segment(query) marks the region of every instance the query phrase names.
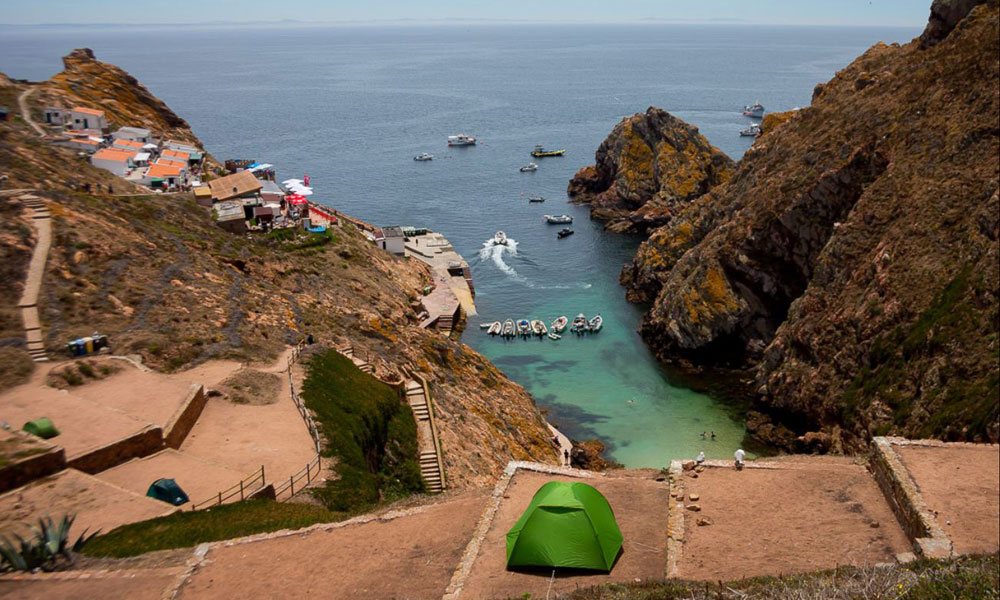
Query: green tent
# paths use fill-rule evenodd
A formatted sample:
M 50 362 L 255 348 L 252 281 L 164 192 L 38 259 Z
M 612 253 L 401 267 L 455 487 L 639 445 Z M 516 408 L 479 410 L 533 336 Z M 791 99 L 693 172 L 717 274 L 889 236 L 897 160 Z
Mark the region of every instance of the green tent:
M 189 497 L 187 495 L 173 479 L 162 478 L 155 481 L 149 488 L 146 495 L 153 498 L 178 506 L 189 501 Z
M 537 491 L 528 507 L 506 536 L 508 567 L 562 567 L 610 571 L 622 546 L 623 538 L 610 505 L 602 494 L 591 486 L 583 483 L 553 481 L 545 484 Z
M 59 435 L 59 432 L 49 418 L 42 417 L 28 422 L 23 427 L 23 431 L 33 434 L 44 439 L 48 439 Z

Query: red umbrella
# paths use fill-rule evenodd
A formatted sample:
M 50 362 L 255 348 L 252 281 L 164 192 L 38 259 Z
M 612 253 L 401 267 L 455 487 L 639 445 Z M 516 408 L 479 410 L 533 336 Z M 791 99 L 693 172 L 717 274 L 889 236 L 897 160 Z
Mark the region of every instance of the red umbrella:
M 304 204 L 308 202 L 304 196 L 297 194 L 292 194 L 285 197 L 287 201 L 292 204 Z

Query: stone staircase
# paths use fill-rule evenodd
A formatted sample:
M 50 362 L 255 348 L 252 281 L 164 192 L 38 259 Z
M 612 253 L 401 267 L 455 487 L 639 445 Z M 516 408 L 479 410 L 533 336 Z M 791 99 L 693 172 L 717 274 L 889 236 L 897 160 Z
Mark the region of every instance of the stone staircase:
M 441 332 L 446 334 L 450 334 L 454 328 L 454 320 L 453 316 L 449 315 L 444 315 L 439 317 L 436 324 L 437 329 Z
M 365 359 L 357 356 L 355 356 L 353 346 L 350 345 L 338 348 L 338 352 L 351 359 L 354 364 L 363 372 L 370 374 L 374 374 L 375 370 L 374 366 Z
M 35 362 L 48 362 L 41 330 L 41 324 L 37 308 L 37 302 L 43 278 L 45 265 L 51 242 L 51 234 L 50 213 L 45 204 L 40 198 L 31 194 L 25 194 L 18 197 L 22 204 L 33 211 L 32 220 L 38 234 L 38 240 L 29 264 L 23 295 L 18 305 L 22 312 L 28 353 Z
M 407 380 L 405 384 L 406 388 L 406 397 L 418 425 L 419 461 L 420 471 L 430 493 L 437 493 L 443 491 L 444 483 L 441 460 L 433 429 L 431 410 L 423 386 L 416 380 Z

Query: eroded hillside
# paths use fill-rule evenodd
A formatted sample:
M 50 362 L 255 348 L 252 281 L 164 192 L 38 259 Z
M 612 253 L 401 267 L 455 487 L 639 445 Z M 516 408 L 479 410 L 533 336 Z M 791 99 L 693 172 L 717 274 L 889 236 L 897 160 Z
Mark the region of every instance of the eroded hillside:
M 771 117 L 730 180 L 689 203 L 649 237 L 622 276 L 631 299 L 654 302 L 640 329 L 644 338 L 662 359 L 751 367 L 757 395 L 748 425 L 760 438 L 788 448 L 830 450 L 877 433 L 997 441 L 998 428 L 998 161 L 1000 126 L 997 2 L 940 3 L 924 38 L 902 46 L 878 44 L 815 90 L 811 107 Z M 970 15 L 941 13 L 942 4 L 961 4 Z

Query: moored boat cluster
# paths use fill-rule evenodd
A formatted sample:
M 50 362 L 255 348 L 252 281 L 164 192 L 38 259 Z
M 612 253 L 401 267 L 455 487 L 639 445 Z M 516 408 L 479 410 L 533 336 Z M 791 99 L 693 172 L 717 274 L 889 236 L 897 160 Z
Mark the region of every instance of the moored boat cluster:
M 584 314 L 579 313 L 571 323 L 567 317 L 561 316 L 553 320 L 548 325 L 541 319 L 521 319 L 515 320 L 509 318 L 502 322 L 496 321 L 489 323 L 483 323 L 479 326 L 491 336 L 498 336 L 508 340 L 518 337 L 526 339 L 532 336 L 545 337 L 555 340 L 561 339 L 563 333 L 568 330 L 579 335 L 599 332 L 603 326 L 603 317 L 599 314 L 588 320 Z

